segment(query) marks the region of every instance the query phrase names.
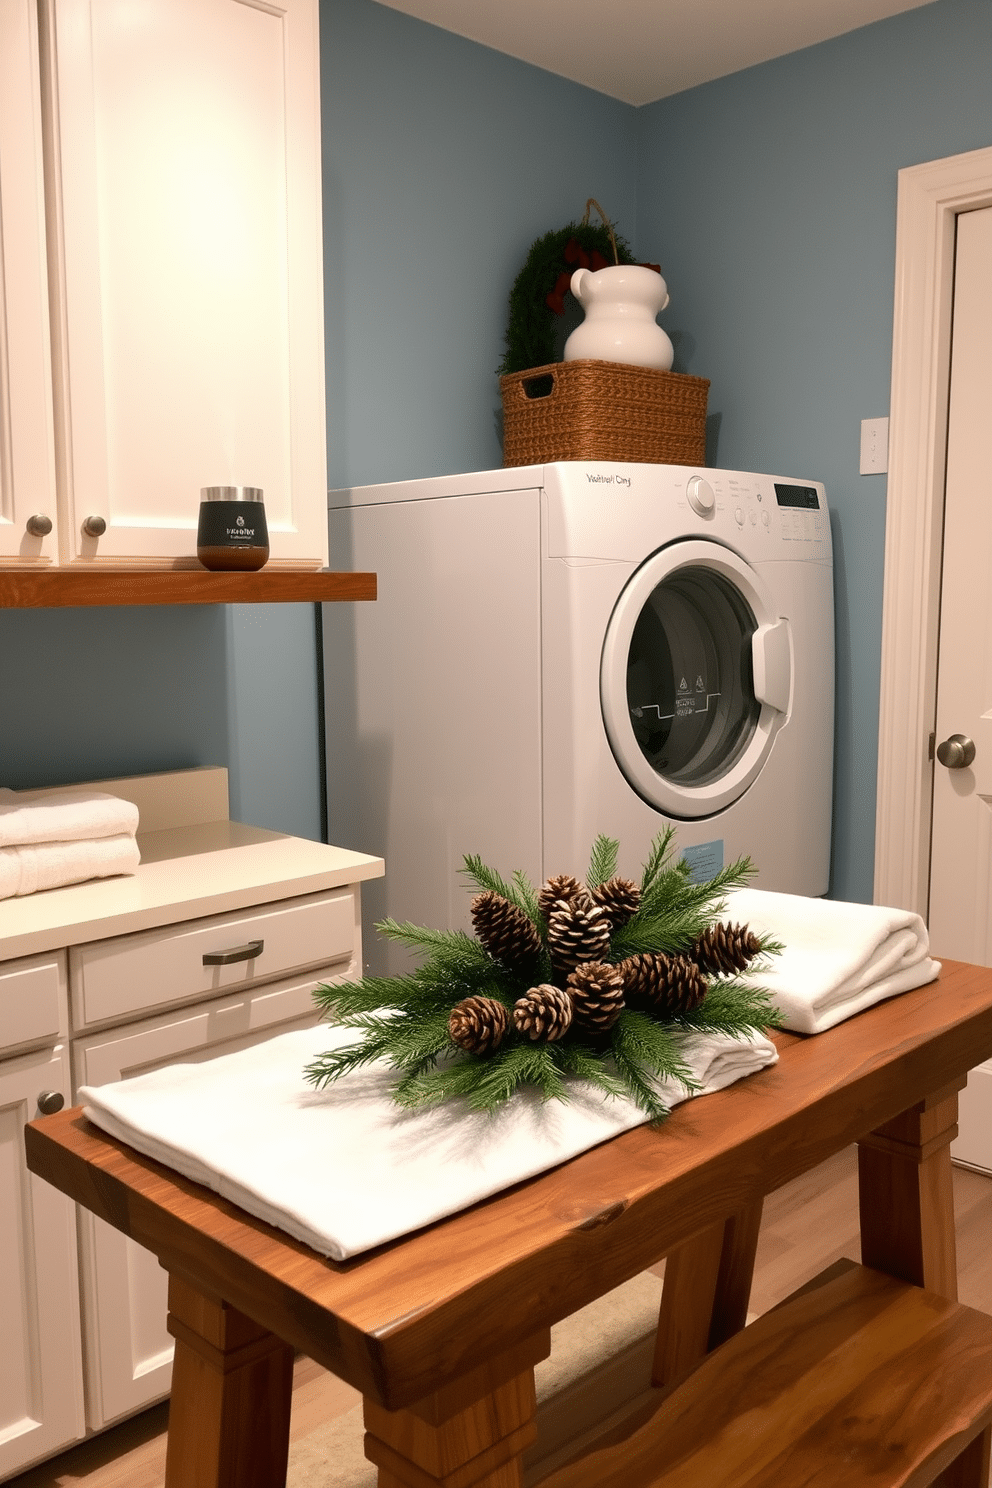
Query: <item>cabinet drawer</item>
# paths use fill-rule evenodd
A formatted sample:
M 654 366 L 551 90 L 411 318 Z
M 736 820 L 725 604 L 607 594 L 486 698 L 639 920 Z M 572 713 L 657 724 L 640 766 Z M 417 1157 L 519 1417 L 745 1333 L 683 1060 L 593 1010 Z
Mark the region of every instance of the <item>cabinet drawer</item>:
M 163 1006 L 215 996 L 238 987 L 249 987 L 313 967 L 333 967 L 338 975 L 346 972 L 360 942 L 356 891 L 350 887 L 72 948 L 69 963 L 73 1021 L 75 1030 Z M 204 964 L 204 956 L 215 957 L 238 952 L 240 957 L 226 964 Z
M 57 1041 L 66 1033 L 65 996 L 65 967 L 63 954 L 53 953 L 40 956 L 0 963 L 0 1053 L 34 1044 Z

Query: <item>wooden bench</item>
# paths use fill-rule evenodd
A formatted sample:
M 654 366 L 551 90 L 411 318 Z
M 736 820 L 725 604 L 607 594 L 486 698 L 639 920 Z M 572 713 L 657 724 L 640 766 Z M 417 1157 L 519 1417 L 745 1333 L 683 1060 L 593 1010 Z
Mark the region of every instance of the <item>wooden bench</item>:
M 849 1261 L 839 1265 L 720 1346 L 631 1433 L 612 1433 L 578 1459 L 542 1480 L 541 1488 L 784 1488 L 921 1488 L 939 1482 L 942 1488 L 986 1488 L 992 1430 L 992 1317 Z

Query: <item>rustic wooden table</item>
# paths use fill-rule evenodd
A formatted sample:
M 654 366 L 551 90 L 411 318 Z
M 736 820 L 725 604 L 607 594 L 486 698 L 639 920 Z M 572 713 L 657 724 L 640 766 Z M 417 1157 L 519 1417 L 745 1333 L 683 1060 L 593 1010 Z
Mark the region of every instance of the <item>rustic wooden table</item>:
M 815 1038 L 780 1035 L 780 1063 L 716 1095 L 684 1103 L 661 1128 L 641 1127 L 433 1227 L 348 1262 L 336 1264 L 94 1128 L 77 1108 L 30 1124 L 26 1134 L 28 1167 L 155 1254 L 170 1274 L 169 1325 L 176 1342 L 166 1481 L 169 1488 L 272 1488 L 286 1479 L 293 1350 L 300 1350 L 358 1388 L 365 1396 L 366 1453 L 380 1467 L 380 1488 L 519 1488 L 521 1454 L 534 1438 L 534 1364 L 550 1352 L 549 1326 L 668 1255 L 653 1380 L 663 1392 L 744 1324 L 763 1197 L 850 1143 L 859 1142 L 862 1262 L 953 1299 L 956 1273 L 949 1145 L 956 1132 L 957 1094 L 970 1067 L 992 1056 L 992 970 L 947 962 L 939 981 L 880 1005 Z

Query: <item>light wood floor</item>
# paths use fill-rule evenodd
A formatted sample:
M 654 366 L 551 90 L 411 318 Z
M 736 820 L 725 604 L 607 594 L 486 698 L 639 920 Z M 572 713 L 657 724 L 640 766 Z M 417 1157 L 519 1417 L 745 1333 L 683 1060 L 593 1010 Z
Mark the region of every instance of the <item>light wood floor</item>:
M 774 1194 L 766 1202 L 751 1302 L 751 1311 L 759 1315 L 839 1257 L 859 1258 L 856 1155 L 853 1146 Z M 91 1488 L 162 1488 L 168 1404 L 164 1403 L 9 1481 L 9 1488 L 66 1488 L 76 1484 Z M 959 1168 L 953 1169 L 957 1225 L 960 1301 L 992 1315 L 992 1178 Z M 299 1360 L 295 1372 L 292 1430 L 294 1437 L 306 1436 L 359 1401 L 358 1393 L 305 1358 Z

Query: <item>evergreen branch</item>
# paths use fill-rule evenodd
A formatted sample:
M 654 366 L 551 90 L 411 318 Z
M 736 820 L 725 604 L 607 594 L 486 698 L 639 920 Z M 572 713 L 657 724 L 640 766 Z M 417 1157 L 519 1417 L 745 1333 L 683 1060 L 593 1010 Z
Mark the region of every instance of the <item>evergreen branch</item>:
M 364 1042 L 326 1051 L 304 1067 L 304 1077 L 318 1089 L 322 1089 L 331 1083 L 369 1063 L 376 1061 L 382 1054 L 382 1047 L 376 1039 L 367 1037 Z
M 724 1032 L 733 1036 L 746 1036 L 753 1032 L 782 1026 L 782 1017 L 771 994 L 766 989 L 741 978 L 720 977 L 712 981 L 702 1002 L 689 1012 L 681 1015 L 679 1021 L 684 1025 L 700 1031 Z
M 666 865 L 672 853 L 675 829 L 669 826 L 656 836 L 652 843 L 647 860 L 643 868 L 640 888 L 642 897 L 648 892 L 658 875 Z
M 408 1076 L 394 1086 L 393 1096 L 397 1103 L 411 1109 L 434 1104 L 454 1096 L 463 1096 L 472 1110 L 492 1112 L 509 1099 L 521 1085 L 534 1084 L 540 1088 L 543 1099 L 568 1099 L 565 1084 L 549 1053 L 549 1046 L 519 1043 L 502 1049 L 488 1059 L 473 1056 L 420 1074 Z
M 589 865 L 586 877 L 586 885 L 591 890 L 600 886 L 616 875 L 619 841 L 599 833 L 592 846 Z
M 641 1068 L 637 1061 L 629 1057 L 623 1048 L 614 1048 L 614 1063 L 630 1097 L 641 1110 L 653 1120 L 658 1121 L 664 1120 L 670 1113 L 670 1109 L 660 1100 L 652 1084 L 645 1078 Z
M 498 894 L 523 912 L 536 923 L 537 909 L 536 897 L 533 888 L 521 870 L 516 870 L 512 876 L 513 882 L 509 883 L 496 871 L 484 864 L 478 855 L 465 855 L 463 872 L 482 890 Z
M 517 868 L 512 875 L 512 879 L 519 895 L 519 903 L 534 924 L 539 927 L 541 921 L 541 914 L 538 902 L 537 891 L 524 871 Z
M 564 1074 L 591 1084 L 611 1097 L 623 1097 L 629 1093 L 622 1079 L 608 1070 L 599 1054 L 584 1045 L 558 1041 L 549 1046 L 556 1065 Z
M 386 938 L 432 954 L 439 954 L 471 964 L 476 964 L 486 959 L 487 953 L 480 943 L 463 931 L 438 930 L 406 922 L 400 923 L 389 916 L 376 923 L 375 929 Z

